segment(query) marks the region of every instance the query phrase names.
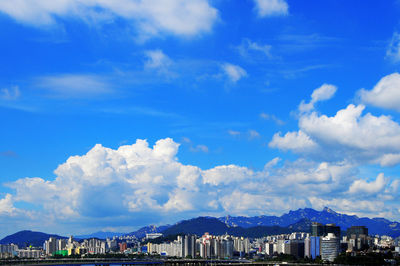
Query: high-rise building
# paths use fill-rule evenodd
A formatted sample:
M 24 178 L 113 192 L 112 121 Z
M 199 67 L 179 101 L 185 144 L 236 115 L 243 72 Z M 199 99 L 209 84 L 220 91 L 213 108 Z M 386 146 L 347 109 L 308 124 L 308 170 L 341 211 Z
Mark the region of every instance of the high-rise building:
M 328 224 L 324 225 L 320 223 L 314 222 L 313 222 L 311 226 L 311 236 L 325 236 L 329 233 L 333 233 L 337 238 L 340 238 L 341 231 L 339 226 L 337 226 L 334 224 Z
M 317 236 L 318 237 L 312 236 L 310 238 L 310 258 L 314 259 L 319 256 L 320 256 L 321 248 L 321 238 Z
M 351 238 L 353 234 L 354 236 L 355 234 L 355 238 L 357 238 L 361 235 L 369 236 L 368 235 L 368 228 L 364 226 L 350 226 L 352 227 L 348 228 L 346 233 L 348 238 Z
M 265 245 L 265 253 L 270 256 L 272 256 L 274 252 L 274 243 L 271 242 L 267 242 Z
M 66 240 L 64 239 L 58 239 L 57 244 L 57 251 L 62 250 L 64 250 L 66 247 Z
M 330 233 L 334 234 L 339 240 L 341 236 L 341 231 L 340 227 L 335 225 L 336 224 L 326 224 L 325 227 L 325 232 L 324 236 L 326 236 Z
M 306 257 L 311 258 L 311 241 L 309 237 L 308 236 L 305 240 L 304 238 L 304 257 Z
M 53 255 L 57 250 L 57 239 L 54 237 L 50 237 L 49 240 L 45 241 L 45 247 L 47 256 L 48 255 Z
M 320 223 L 314 222 L 312 222 L 311 229 L 311 235 L 314 236 L 324 236 L 325 231 L 324 229 L 324 225 Z
M 322 260 L 330 261 L 332 262 L 338 256 L 340 249 L 340 243 L 339 239 L 336 235 L 332 233 L 328 233 L 327 236 L 322 238 L 321 243 L 321 256 Z

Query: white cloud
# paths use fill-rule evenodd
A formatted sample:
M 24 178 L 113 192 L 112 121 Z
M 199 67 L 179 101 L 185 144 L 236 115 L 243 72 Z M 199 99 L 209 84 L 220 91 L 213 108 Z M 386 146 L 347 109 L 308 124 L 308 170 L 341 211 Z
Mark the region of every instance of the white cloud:
M 270 161 L 261 172 L 233 164 L 221 165 L 205 170 L 195 166 L 181 163 L 177 157 L 179 145 L 170 138 L 158 140 L 151 148 L 146 140 L 137 140 L 134 144 L 121 146 L 117 149 L 110 149 L 98 144 L 85 154 L 80 156 L 71 156 L 54 171 L 56 177 L 51 180 L 40 178 L 23 178 L 7 185 L 16 191 L 0 201 L 0 214 L 21 213 L 25 210 L 15 210 L 12 203 L 25 202 L 37 205 L 39 210 L 35 215 L 21 217 L 18 229 L 30 222 L 39 230 L 64 227 L 68 223 L 70 232 L 86 223 L 90 226 L 138 226 L 150 223 L 176 222 L 178 219 L 189 218 L 207 213 L 216 216 L 230 214 L 250 215 L 275 214 L 301 207 L 320 207 L 321 202 L 336 204 L 338 211 L 344 210 L 348 213 L 358 211 L 358 205 L 352 206 L 346 203 L 359 199 L 358 193 L 349 193 L 345 191 L 370 191 L 373 183 L 380 188 L 381 193 L 368 193 L 369 200 L 385 203 L 380 210 L 368 209 L 370 214 L 392 211 L 391 207 L 397 199 L 398 182 L 386 183 L 382 186 L 379 178 L 371 183 L 356 177 L 357 172 L 353 165 L 347 162 L 315 162 L 302 159 L 277 165 L 280 159 L 276 158 Z M 13 221 L 8 230 L 17 231 Z M 0 224 L 7 222 L 0 217 Z M 378 197 L 383 193 L 386 197 Z
M 240 66 L 228 63 L 226 63 L 222 65 L 222 68 L 225 74 L 229 79 L 231 82 L 235 83 L 244 77 L 247 77 L 247 72 L 242 68 Z
M 400 163 L 400 154 L 394 154 L 388 153 L 390 154 L 384 154 L 380 159 L 380 161 L 379 161 L 382 166 L 394 166 Z
M 267 163 L 265 164 L 264 169 L 267 170 L 270 168 L 275 167 L 282 159 L 279 157 L 275 157 L 275 158 L 271 160 Z
M 174 62 L 161 50 L 159 49 L 155 49 L 157 50 L 150 50 L 145 52 L 147 59 L 144 65 L 146 69 L 149 69 L 157 71 L 160 74 L 164 75 L 169 78 L 173 78 L 177 76 L 177 74 L 172 71 L 171 68 Z
M 288 15 L 289 11 L 289 7 L 286 1 L 287 0 L 254 0 L 258 14 L 261 17 L 273 16 Z
M 44 89 L 52 93 L 50 95 L 51 97 L 72 98 L 84 98 L 109 94 L 113 92 L 112 86 L 109 84 L 105 78 L 97 75 L 75 74 L 62 74 L 60 75 L 46 76 L 38 78 L 36 81 L 35 86 L 39 88 Z
M 362 101 L 368 104 L 379 107 L 388 109 L 392 109 L 400 112 L 400 73 L 393 73 L 382 78 L 375 86 L 371 91 L 365 90 L 363 89 L 358 92 L 360 97 Z
M 291 150 L 299 154 L 310 155 L 316 158 L 322 158 L 326 160 L 347 160 L 360 163 L 362 162 L 379 163 L 383 166 L 392 165 L 398 161 L 396 159 L 400 153 L 400 125 L 387 116 L 375 116 L 369 113 L 361 115 L 365 107 L 361 105 L 356 106 L 351 104 L 344 109 L 338 111 L 335 116 L 329 117 L 325 115 L 319 115 L 315 112 L 301 114 L 299 121 L 299 131 L 289 132 L 282 136 L 278 133 L 276 133 L 268 146 L 285 150 Z
M 349 199 L 345 198 L 325 199 L 318 197 L 310 197 L 309 199 L 312 205 L 316 208 L 321 209 L 328 206 L 338 212 L 345 213 L 349 215 L 357 215 L 362 217 L 367 216 L 371 217 L 372 216 L 379 216 L 380 212 L 386 208 L 384 202 L 375 200 L 373 201 L 369 200 Z M 354 204 L 356 200 L 357 204 Z M 382 216 L 388 218 L 388 216 Z
M 91 0 L 87 1 L 75 0 L 63 0 L 59 1 L 45 0 L 20 0 L 16 1 L 0 1 L 0 11 L 10 16 L 21 23 L 37 26 L 46 26 L 54 24 L 61 18 L 66 19 L 72 18 L 92 22 L 110 21 L 114 18 L 121 18 L 131 22 L 136 26 L 141 35 L 154 36 L 164 33 L 185 36 L 192 36 L 201 33 L 210 31 L 218 16 L 218 12 L 215 8 L 211 6 L 207 0 L 194 0 L 190 1 L 180 0 L 149 0 L 145 1 L 135 0 Z
M 274 148 L 278 148 L 284 150 L 292 150 L 299 153 L 317 149 L 317 144 L 306 134 L 302 131 L 300 130 L 297 132 L 288 132 L 283 136 L 282 137 L 280 132 L 279 132 L 275 134 L 274 135 L 270 143 L 269 142 L 269 147 Z
M 176 188 L 173 192 L 169 193 L 169 198 L 168 202 L 164 205 L 165 210 L 168 211 L 178 211 L 176 210 L 182 211 L 186 211 L 193 210 L 194 208 L 193 204 L 191 203 L 192 199 L 191 192 L 183 190 L 177 189 Z
M 299 111 L 302 112 L 306 112 L 310 111 L 314 109 L 314 104 L 320 101 L 323 101 L 331 99 L 334 95 L 337 89 L 337 87 L 333 85 L 327 84 L 323 84 L 322 86 L 314 90 L 311 96 L 311 99 L 309 103 L 305 103 L 303 100 L 299 106 Z
M 387 183 L 387 181 L 384 177 L 384 173 L 380 173 L 377 177 L 375 181 L 368 182 L 362 179 L 357 180 L 352 183 L 350 187 L 348 192 L 352 194 L 356 194 L 360 195 L 365 196 L 365 193 L 370 194 L 375 194 L 380 192 L 383 191 Z
M 386 58 L 393 60 L 395 62 L 396 62 L 400 61 L 400 35 L 398 32 L 394 32 L 394 33 L 388 47 L 386 51 Z
M 208 170 L 203 171 L 202 175 L 203 177 L 203 182 L 206 184 L 211 184 L 215 185 L 226 184 L 233 182 L 241 181 L 250 177 L 253 175 L 253 172 L 245 167 L 242 167 L 234 165 L 221 165 L 223 166 L 218 166 Z
M 172 60 L 160 50 L 158 48 L 157 50 L 153 50 L 145 52 L 148 59 L 145 63 L 145 67 L 147 68 L 160 69 L 164 69 L 171 65 L 172 64 Z
M 4 88 L 0 89 L 0 99 L 5 100 L 15 100 L 19 98 L 21 94 L 18 86 L 14 86 L 9 88 Z
M 7 193 L 3 199 L 0 199 L 0 216 L 5 215 L 12 215 L 16 210 L 13 204 L 12 194 L 8 194 Z

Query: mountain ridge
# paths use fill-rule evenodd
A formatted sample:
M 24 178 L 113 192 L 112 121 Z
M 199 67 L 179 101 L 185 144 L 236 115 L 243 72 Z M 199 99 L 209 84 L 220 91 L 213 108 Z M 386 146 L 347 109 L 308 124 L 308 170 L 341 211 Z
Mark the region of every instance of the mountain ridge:
M 105 238 L 104 236 L 109 234 L 133 236 L 139 239 L 145 237 L 147 233 L 163 233 L 164 235 L 178 233 L 191 233 L 202 234 L 207 231 L 211 234 L 216 228 L 220 228 L 214 232 L 223 234 L 228 233 L 235 235 L 241 233 L 250 237 L 256 237 L 258 234 L 263 235 L 266 233 L 299 231 L 308 232 L 312 222 L 317 222 L 325 224 L 329 223 L 333 223 L 341 227 L 341 230 L 344 231 L 351 226 L 356 225 L 363 225 L 367 227 L 370 235 L 388 235 L 392 237 L 400 237 L 400 222 L 393 221 L 380 217 L 370 218 L 338 213 L 329 208 L 325 207 L 321 212 L 310 208 L 299 209 L 294 211 L 290 211 L 280 216 L 263 215 L 250 217 L 242 216 L 232 216 L 228 215 L 223 217 L 199 217 L 180 221 L 172 225 L 163 225 L 159 226 L 151 225 L 145 226 L 135 231 L 128 233 L 113 233 L 101 232 L 85 235 L 84 236 L 88 238 L 95 237 L 100 233 L 104 233 L 103 237 L 97 238 Z M 0 244 L 18 243 L 23 246 L 34 244 L 42 245 L 45 240 L 52 236 L 59 238 L 67 238 L 53 234 L 49 234 L 24 230 L 8 236 L 0 240 Z M 196 228 L 191 228 L 187 225 L 189 221 L 197 222 Z M 76 238 L 83 238 L 81 235 Z M 214 224 L 216 227 L 209 226 Z
M 341 227 L 342 231 L 347 230 L 350 226 L 361 225 L 367 226 L 369 230 L 369 234 L 388 235 L 394 237 L 400 236 L 400 223 L 395 221 L 391 221 L 381 217 L 370 218 L 364 217 L 359 217 L 356 215 L 341 214 L 327 207 L 325 207 L 321 212 L 310 208 L 305 208 L 292 211 L 292 210 L 281 216 L 264 216 L 266 215 L 250 217 L 239 216 L 235 217 L 231 216 L 219 217 L 220 220 L 232 226 L 251 227 L 257 225 L 262 225 L 267 226 L 276 225 L 286 227 L 297 222 L 302 219 L 307 219 L 313 222 L 317 222 L 325 224 L 329 223 L 333 223 Z

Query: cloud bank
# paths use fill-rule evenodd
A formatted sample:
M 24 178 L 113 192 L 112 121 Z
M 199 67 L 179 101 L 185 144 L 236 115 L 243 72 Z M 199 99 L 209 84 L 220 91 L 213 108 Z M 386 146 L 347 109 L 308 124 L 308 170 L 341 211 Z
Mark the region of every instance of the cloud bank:
M 368 192 L 371 200 L 378 202 L 386 213 L 392 213 L 393 217 L 399 217 L 396 209 L 390 203 L 398 198 L 395 180 L 379 175 L 375 182 L 369 183 L 357 176 L 357 169 L 348 162 L 318 162 L 302 159 L 277 165 L 281 159 L 275 158 L 267 163 L 263 170 L 257 172 L 247 167 L 235 165 L 221 165 L 208 169 L 202 169 L 197 166 L 181 163 L 177 157 L 180 144 L 169 138 L 159 140 L 151 147 L 147 141 L 138 139 L 134 144 L 121 146 L 117 149 L 111 149 L 98 144 L 84 155 L 71 156 L 55 170 L 56 179 L 51 180 L 38 177 L 20 179 L 7 185 L 15 191 L 0 199 L 0 215 L 7 228 L 18 229 L 7 222 L 11 216 L 15 218 L 9 222 L 15 224 L 15 219 L 28 220 L 34 228 L 42 228 L 43 219 L 46 219 L 46 228 L 59 228 L 62 223 L 70 230 L 81 228 L 82 223 L 89 223 L 88 230 L 94 230 L 109 227 L 116 223 L 120 226 L 141 226 L 148 223 L 176 222 L 178 218 L 189 218 L 200 215 L 245 215 L 280 214 L 284 211 L 307 206 L 317 208 L 322 200 L 339 211 L 369 215 L 378 214 L 369 208 L 364 211 L 354 210 L 339 200 L 344 197 L 349 200 L 356 197 L 361 192 Z M 15 203 L 28 203 L 38 206 L 33 216 L 26 215 L 29 211 L 21 207 L 17 208 Z M 386 195 L 385 199 L 380 198 L 379 194 Z

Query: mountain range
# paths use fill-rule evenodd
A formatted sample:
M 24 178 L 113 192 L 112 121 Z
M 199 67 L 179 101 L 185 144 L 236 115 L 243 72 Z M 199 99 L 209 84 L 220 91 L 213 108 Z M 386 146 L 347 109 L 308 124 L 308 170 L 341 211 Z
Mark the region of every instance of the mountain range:
M 384 218 L 373 218 L 359 217 L 355 215 L 349 215 L 338 213 L 327 207 L 320 211 L 309 208 L 299 209 L 295 211 L 291 211 L 281 216 L 264 216 L 266 215 L 252 217 L 236 216 L 227 216 L 218 218 L 212 217 L 200 217 L 188 220 L 181 221 L 173 225 L 167 225 L 159 226 L 151 225 L 143 227 L 136 231 L 128 233 L 97 232 L 92 234 L 77 236 L 77 238 L 92 238 L 92 237 L 104 239 L 108 237 L 125 235 L 134 236 L 141 240 L 148 233 L 163 233 L 165 236 L 183 233 L 201 235 L 205 232 L 218 235 L 227 233 L 233 235 L 251 237 L 259 237 L 272 234 L 290 233 L 296 231 L 309 232 L 311 223 L 316 222 L 325 224 L 329 223 L 333 223 L 341 227 L 342 231 L 354 225 L 363 225 L 367 227 L 370 235 L 388 235 L 394 237 L 400 237 L 400 223 L 391 221 Z M 29 245 L 42 245 L 45 240 L 52 236 L 59 238 L 65 238 L 65 237 L 37 232 L 27 231 L 21 231 L 0 240 L 0 244 L 16 243 L 24 246 Z
M 246 217 L 240 216 L 236 217 L 228 216 L 218 218 L 228 225 L 233 227 L 237 226 L 245 228 L 257 226 L 273 226 L 275 225 L 283 227 L 289 226 L 303 219 L 306 219 L 312 222 L 317 222 L 325 224 L 329 223 L 333 223 L 341 227 L 341 230 L 344 231 L 351 226 L 360 225 L 366 226 L 369 230 L 369 234 L 388 235 L 394 237 L 400 236 L 400 222 L 393 222 L 384 218 L 369 218 L 363 217 L 361 218 L 355 215 L 349 215 L 338 213 L 329 208 L 325 207 L 321 212 L 310 208 L 299 209 L 295 211 L 291 211 L 281 216 L 266 216 Z

